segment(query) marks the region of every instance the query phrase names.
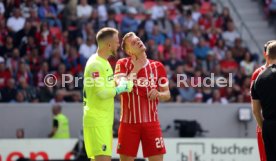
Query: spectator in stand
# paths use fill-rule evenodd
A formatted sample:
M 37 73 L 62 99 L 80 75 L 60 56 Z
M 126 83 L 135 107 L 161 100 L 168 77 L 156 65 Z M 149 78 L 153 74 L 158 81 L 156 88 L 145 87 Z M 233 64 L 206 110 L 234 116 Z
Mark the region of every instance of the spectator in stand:
M 105 2 L 107 0 L 97 0 L 97 11 L 100 23 L 104 23 L 106 21 L 108 17 L 107 8 Z
M 13 96 L 13 100 L 10 102 L 15 103 L 20 103 L 27 102 L 26 98 L 24 96 L 23 92 L 19 90 L 18 89 L 15 97 L 15 99 Z
M 243 96 L 244 101 L 245 103 L 249 103 L 251 102 L 251 98 L 250 91 L 251 81 L 250 77 L 251 75 L 247 77 L 246 77 L 244 81 L 243 80 L 243 85 L 241 87 L 241 91 L 243 92 L 241 92 Z
M 139 26 L 139 28 L 143 28 L 146 32 L 148 34 L 150 34 L 152 32 L 154 25 L 158 24 L 157 23 L 155 20 L 151 19 L 151 11 L 145 11 L 145 19 L 143 20 L 142 21 Z
M 79 53 L 86 59 L 87 59 L 92 55 L 90 54 L 96 53 L 96 51 L 97 47 L 95 43 L 95 39 L 94 36 L 89 36 L 88 38 L 87 36 L 87 41 L 81 45 L 79 49 Z
M 147 42 L 147 47 L 146 51 L 147 53 L 147 57 L 150 59 L 157 60 L 159 59 L 159 55 L 157 55 L 161 53 L 158 53 L 159 47 L 153 39 L 149 39 Z
M 195 69 L 197 65 L 196 58 L 194 53 L 190 53 L 187 55 L 187 59 L 185 60 L 184 61 L 184 72 L 181 72 L 182 73 L 193 74 L 195 71 Z
M 6 27 L 5 20 L 4 19 L 0 19 L 0 47 L 1 47 L 5 44 L 5 40 L 8 35 L 8 31 Z M 1 52 L 3 51 L 0 51 L 0 56 L 4 56 L 5 55 Z
M 0 3 L 0 13 L 1 17 L 3 17 L 5 12 L 5 7 L 3 2 L 2 1 L 4 0 L 1 0 Z
M 4 46 L 1 47 L 0 51 L 1 55 L 5 58 L 8 58 L 12 56 L 12 53 L 15 48 L 14 44 L 13 39 L 11 36 L 7 36 L 5 39 L 5 43 Z
M 173 51 L 171 54 L 170 52 L 169 59 L 167 59 L 164 63 L 164 65 L 166 65 L 170 67 L 170 70 L 174 71 L 178 68 L 177 67 L 183 64 L 183 61 L 181 59 L 177 59 L 176 55 Z
M 61 22 L 58 18 L 57 15 L 58 17 L 57 13 L 58 14 L 56 9 L 53 5 L 49 4 L 49 0 L 43 0 L 39 8 L 38 9 L 38 15 L 40 19 L 40 20 L 45 22 L 46 21 L 50 26 L 54 26 L 55 25 L 59 27 L 60 28 L 62 28 Z
M 229 21 L 227 24 L 227 30 L 225 32 L 224 31 L 222 35 L 225 41 L 226 41 L 226 45 L 230 47 L 233 47 L 234 45 L 234 41 L 238 38 L 240 38 L 240 36 L 236 30 L 235 29 L 233 21 Z
M 248 50 L 245 54 L 244 61 L 243 59 L 240 63 L 240 65 L 242 69 L 243 70 L 245 71 L 245 75 L 247 76 L 251 76 L 254 71 L 254 70 L 256 67 L 256 65 L 254 61 L 252 61 L 252 57 L 250 52 Z
M 38 102 L 38 97 L 36 89 L 32 86 L 31 86 L 27 83 L 25 78 L 23 77 L 22 76 L 19 80 L 19 84 L 18 89 L 19 90 L 23 93 L 24 97 L 27 102 Z
M 13 34 L 17 33 L 20 30 L 24 27 L 25 22 L 25 18 L 21 16 L 21 12 L 19 8 L 14 8 L 13 12 L 13 16 L 9 17 L 7 21 L 7 26 L 9 31 Z
M 59 103 L 65 103 L 64 96 L 66 95 L 66 91 L 64 90 L 57 90 L 55 94 L 55 97 L 50 100 L 51 105 L 52 104 Z
M 67 69 L 69 70 L 72 75 L 77 76 L 80 74 L 84 73 L 83 72 L 84 67 L 86 63 L 86 59 L 82 56 L 84 55 L 79 54 L 76 47 L 72 46 L 71 46 L 67 57 L 65 62 L 66 64 Z
M 36 33 L 35 37 L 40 47 L 40 52 L 43 53 L 45 52 L 46 47 L 52 43 L 52 36 L 50 32 L 49 26 L 47 22 L 42 22 Z
M 200 7 L 198 4 L 196 4 L 193 6 L 192 19 L 196 22 L 198 22 L 201 16 Z
M 93 10 L 92 6 L 87 3 L 87 0 L 80 0 L 80 2 L 77 6 L 77 15 L 80 25 L 79 24 L 80 28 L 82 25 L 80 24 L 83 24 L 88 21 L 88 19 L 91 15 Z
M 4 88 L 7 84 L 7 82 L 12 76 L 12 74 L 11 74 L 10 70 L 7 69 L 5 65 L 5 59 L 2 57 L 0 57 L 0 89 Z
M 151 10 L 152 10 L 152 13 L 151 18 L 154 20 L 159 20 L 157 19 L 165 18 L 166 10 L 167 12 L 167 7 L 163 4 L 163 0 L 157 0 L 156 3 Z
M 65 29 L 69 29 L 67 28 L 74 24 L 77 24 L 78 19 L 77 16 L 77 7 L 78 1 L 76 1 L 70 0 L 72 1 L 67 1 L 67 3 L 66 3 L 64 8 L 62 12 L 62 23 Z
M 216 27 L 218 27 L 222 28 L 223 31 L 226 31 L 227 30 L 227 26 L 228 22 L 232 22 L 233 21 L 231 15 L 230 16 L 230 11 L 228 7 L 224 7 L 222 13 L 218 18 L 216 21 Z
M 58 67 L 60 64 L 65 62 L 65 60 L 59 55 L 61 55 L 59 50 L 57 49 L 56 48 L 53 52 L 52 56 L 48 59 L 48 63 L 49 65 L 50 71 L 57 71 Z
M 209 75 L 211 71 L 213 71 L 218 64 L 218 60 L 216 59 L 215 54 L 214 52 L 210 50 L 207 55 L 206 59 L 201 61 L 201 66 L 203 70 L 203 74 L 204 73 Z
M 159 28 L 156 24 L 153 28 L 153 30 L 149 35 L 148 33 L 148 38 L 151 39 L 152 39 L 159 45 L 160 45 L 164 44 L 165 40 L 165 37 L 163 33 L 161 33 Z
M 160 18 L 157 20 L 157 24 L 161 33 L 167 37 L 172 38 L 173 33 L 173 29 L 174 25 L 172 21 L 169 19 L 168 14 L 170 13 L 166 12 L 165 13 L 164 17 Z
M 189 30 L 187 31 L 191 30 L 196 23 L 192 17 L 192 11 L 190 10 L 189 9 L 186 13 L 183 26 L 185 30 Z
M 29 42 L 28 41 L 27 37 L 30 36 L 34 37 L 35 36 L 35 32 L 36 28 L 32 26 L 31 22 L 29 21 L 25 21 L 24 28 L 23 28 L 16 33 L 15 36 L 15 46 L 20 47 L 21 47 L 25 44 Z
M 18 48 L 14 48 L 12 52 L 11 57 L 7 59 L 7 63 L 6 64 L 9 69 L 13 76 L 16 72 L 17 70 L 18 72 L 18 62 L 23 58 L 20 58 L 20 53 Z
M 115 10 L 109 9 L 108 12 L 108 18 L 105 22 L 105 25 L 103 26 L 107 27 L 111 27 L 117 29 L 119 29 L 119 23 L 116 19 L 116 14 Z
M 38 49 L 36 47 L 32 47 L 28 50 L 30 50 L 29 54 L 26 57 L 26 61 L 28 65 L 29 63 L 31 73 L 35 76 L 39 71 L 41 67 L 41 62 L 42 60 L 38 53 L 39 53 Z M 34 79 L 36 79 L 35 77 Z
M 211 98 L 207 100 L 207 104 L 212 104 L 216 103 L 223 104 L 223 105 L 228 104 L 228 101 L 225 99 L 227 98 L 221 97 L 220 91 L 217 89 L 216 88 L 213 92 L 213 94 Z
M 199 43 L 194 49 L 194 51 L 196 58 L 202 60 L 206 59 L 208 52 L 209 54 L 210 49 L 204 38 L 200 38 Z
M 190 33 L 189 31 L 187 35 L 187 40 L 190 42 L 195 46 L 199 43 L 199 41 L 202 36 L 201 29 L 200 31 L 199 25 L 194 25 Z
M 24 59 L 20 60 L 20 61 L 18 65 L 18 68 L 16 74 L 16 80 L 20 80 L 23 79 L 28 83 L 26 84 L 33 85 L 33 76 L 31 72 L 30 71 L 29 65 L 27 64 L 26 63 Z
M 222 72 L 227 74 L 229 73 L 233 73 L 237 72 L 238 66 L 237 62 L 233 59 L 232 54 L 232 52 L 231 51 L 227 51 L 225 58 L 225 60 L 224 58 L 221 62 L 220 60 L 220 65 Z
M 37 6 L 33 0 L 25 0 L 25 2 L 20 4 L 20 9 L 22 12 L 23 17 L 27 19 L 28 18 L 30 17 L 30 12 L 31 10 L 35 10 L 37 13 L 37 8 L 38 10 Z
M 246 50 L 242 45 L 242 40 L 239 38 L 237 38 L 236 40 L 235 38 L 234 45 L 230 50 L 232 51 L 233 57 L 236 61 L 240 63 L 244 58 L 245 56 Z
M 13 100 L 14 96 L 16 96 L 17 91 L 15 83 L 15 80 L 13 78 L 9 78 L 11 79 L 8 79 L 6 86 L 0 90 L 0 102 L 11 102 Z
M 86 23 L 82 29 L 80 35 L 78 36 L 82 38 L 82 40 L 87 40 L 89 36 L 91 36 L 95 35 L 95 33 L 93 29 L 93 24 L 91 22 L 87 22 L 89 23 Z
M 222 39 L 218 39 L 213 49 L 213 51 L 215 54 L 216 59 L 220 61 L 225 58 L 225 54 L 227 50 L 227 47 L 225 45 L 225 41 Z
M 36 86 L 40 87 L 44 87 L 45 86 L 44 79 L 47 74 L 49 74 L 49 66 L 47 62 L 48 61 L 45 61 L 41 63 L 41 65 L 40 69 L 35 78 L 36 81 L 35 82 Z
M 48 102 L 46 103 L 50 102 L 51 99 L 54 98 L 54 92 L 55 92 L 53 87 L 49 87 L 45 86 L 40 88 L 39 87 L 38 94 L 39 102 Z
M 179 96 L 178 100 L 180 100 L 180 102 L 192 102 L 195 98 L 195 96 L 196 92 L 194 87 L 191 87 L 191 80 L 188 78 L 186 82 L 186 83 L 188 86 L 185 85 L 185 84 L 183 85 L 179 88 L 178 89 L 180 95 Z
M 132 7 L 128 8 L 127 14 L 123 19 L 121 25 L 121 29 L 122 35 L 123 35 L 128 32 L 136 32 L 138 28 L 139 23 L 138 22 L 135 18 L 135 16 L 137 13 L 136 9 Z
M 216 18 L 220 17 L 219 16 L 218 8 L 216 3 L 212 3 L 211 5 L 211 9 L 212 17 Z
M 44 53 L 44 58 L 48 59 L 50 58 L 51 60 L 51 56 L 53 56 L 55 50 L 56 50 L 62 59 L 64 56 L 64 49 L 62 43 L 58 37 L 54 36 L 52 38 L 52 43 L 47 45 L 47 46 Z

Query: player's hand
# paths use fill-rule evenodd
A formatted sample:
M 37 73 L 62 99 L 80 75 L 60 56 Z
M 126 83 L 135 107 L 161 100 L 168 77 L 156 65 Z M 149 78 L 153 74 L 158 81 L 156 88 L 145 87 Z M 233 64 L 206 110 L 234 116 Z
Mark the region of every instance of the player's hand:
M 127 81 L 126 79 L 122 79 L 119 81 L 119 85 L 115 88 L 116 90 L 116 94 L 120 94 L 126 92 L 131 92 L 133 88 L 133 82 L 131 81 Z
M 149 92 L 148 97 L 150 100 L 154 100 L 158 98 L 159 97 L 159 93 L 158 90 L 154 89 L 153 89 Z

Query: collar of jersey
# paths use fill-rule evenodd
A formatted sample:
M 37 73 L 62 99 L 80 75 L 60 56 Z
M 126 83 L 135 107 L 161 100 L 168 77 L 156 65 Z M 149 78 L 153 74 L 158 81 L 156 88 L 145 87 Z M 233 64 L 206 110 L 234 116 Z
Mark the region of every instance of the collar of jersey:
M 104 62 L 108 62 L 108 60 L 106 60 L 98 55 L 98 53 L 96 53 L 96 58 L 99 60 Z

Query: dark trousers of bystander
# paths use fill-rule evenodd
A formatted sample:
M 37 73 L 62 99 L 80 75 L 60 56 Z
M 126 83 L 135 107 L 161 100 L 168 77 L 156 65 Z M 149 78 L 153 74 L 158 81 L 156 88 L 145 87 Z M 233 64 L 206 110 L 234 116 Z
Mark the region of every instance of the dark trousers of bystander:
M 263 130 L 262 128 L 263 136 L 263 137 L 265 148 L 267 159 L 267 161 L 276 161 L 276 121 L 274 121 L 264 120 L 263 125 Z

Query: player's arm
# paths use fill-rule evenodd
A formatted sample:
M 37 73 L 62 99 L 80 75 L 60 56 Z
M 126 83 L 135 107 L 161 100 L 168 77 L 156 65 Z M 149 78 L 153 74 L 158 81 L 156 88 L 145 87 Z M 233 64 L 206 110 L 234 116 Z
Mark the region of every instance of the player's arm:
M 263 123 L 263 117 L 261 112 L 262 110 L 262 108 L 259 100 L 254 100 L 253 98 L 252 103 L 252 111 L 255 118 L 259 127 L 262 129 Z
M 53 126 L 52 130 L 48 136 L 49 138 L 54 137 L 52 136 L 56 133 L 58 126 L 58 122 L 55 118 L 53 121 Z
M 107 79 L 104 72 L 104 68 L 101 64 L 96 62 L 87 67 L 86 66 L 85 73 L 87 80 L 84 80 L 87 86 L 93 87 L 94 89 L 95 94 L 101 99 L 107 99 L 115 97 L 116 93 L 116 92 L 115 88 L 105 88 L 109 85 L 105 82 L 108 82 L 104 79 Z M 92 79 L 87 79 L 90 78 Z
M 263 119 L 264 121 L 262 114 L 262 108 L 259 98 L 258 93 L 256 91 L 256 87 L 255 89 L 256 83 L 252 82 L 253 84 L 253 86 L 251 88 L 251 98 L 252 112 L 257 122 L 258 126 L 262 129 L 263 123 Z
M 164 67 L 161 63 L 157 63 L 158 68 L 157 66 L 158 75 L 159 75 L 157 83 L 158 83 L 158 91 L 157 89 L 153 89 L 149 92 L 148 96 L 150 100 L 153 100 L 157 98 L 161 101 L 168 101 L 171 97 L 169 88 L 169 84 L 165 68 Z
M 117 61 L 115 69 L 115 74 L 114 79 L 116 84 L 116 88 L 118 89 L 120 89 L 120 85 L 121 86 L 126 86 L 127 88 L 127 90 L 123 90 L 121 93 L 120 90 L 118 94 L 125 92 L 131 92 L 133 87 L 133 81 L 131 78 L 130 80 L 128 79 L 127 70 L 125 67 L 125 65 L 123 59 L 121 59 Z

